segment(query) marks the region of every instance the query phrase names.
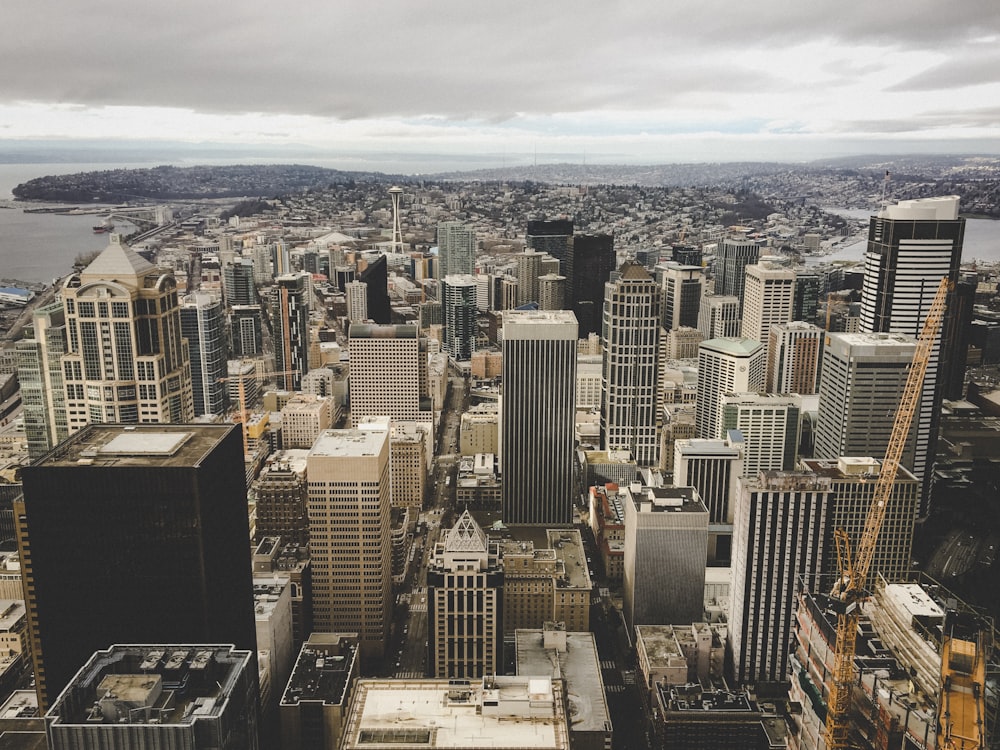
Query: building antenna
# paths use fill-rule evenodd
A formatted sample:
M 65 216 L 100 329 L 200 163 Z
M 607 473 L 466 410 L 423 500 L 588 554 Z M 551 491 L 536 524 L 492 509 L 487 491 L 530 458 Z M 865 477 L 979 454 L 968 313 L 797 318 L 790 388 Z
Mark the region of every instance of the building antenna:
M 890 178 L 890 171 L 886 170 L 883 182 L 881 195 L 880 202 L 880 208 L 885 208 L 887 204 L 886 199 L 886 193 Z

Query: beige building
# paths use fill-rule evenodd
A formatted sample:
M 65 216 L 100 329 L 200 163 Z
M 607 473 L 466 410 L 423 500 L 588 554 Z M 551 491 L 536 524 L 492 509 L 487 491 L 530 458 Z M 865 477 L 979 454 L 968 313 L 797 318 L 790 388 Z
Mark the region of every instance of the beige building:
M 391 513 L 390 490 L 389 432 L 383 429 L 327 430 L 316 440 L 306 460 L 309 492 L 310 548 L 313 573 L 314 621 L 316 630 L 330 632 L 358 632 L 363 655 L 381 659 L 389 632 L 392 600 L 390 519 Z
M 188 344 L 182 336 L 177 283 L 171 274 L 162 272 L 127 246 L 117 234 L 111 234 L 111 244 L 81 272 L 68 277 L 62 291 L 69 349 L 62 357 L 68 430 L 71 434 L 89 423 L 187 423 L 195 417 Z
M 636 651 L 639 670 L 647 702 L 654 701 L 653 690 L 657 683 L 680 685 L 699 682 L 703 684 L 720 683 L 723 679 L 726 631 L 725 626 L 700 622 L 689 625 L 636 625 Z
M 395 420 L 433 422 L 429 383 L 427 339 L 420 334 L 416 325 L 382 325 L 356 324 L 351 327 L 349 347 L 350 355 L 350 368 L 349 379 L 352 427 L 372 416 L 388 416 Z
M 330 429 L 333 425 L 332 416 L 331 399 L 310 394 L 297 394 L 286 402 L 281 411 L 282 441 L 285 448 L 294 449 L 308 449 L 323 430 Z
M 471 374 L 473 378 L 486 379 L 491 379 L 499 377 L 502 373 L 502 353 L 498 351 L 475 351 L 471 357 Z
M 548 621 L 563 622 L 568 631 L 589 631 L 590 598 L 593 587 L 588 568 L 581 535 L 577 529 L 563 529 L 545 530 L 528 527 L 514 527 L 512 538 L 502 540 L 501 547 L 504 569 L 504 633 L 512 633 L 518 629 L 539 629 Z
M 602 396 L 603 366 L 603 355 L 577 354 L 576 394 L 576 406 L 578 410 L 600 409 Z
M 413 508 L 418 511 L 422 506 L 427 484 L 428 443 L 429 438 L 422 424 L 393 422 L 391 426 L 390 445 L 391 479 L 392 487 L 391 498 L 392 506 L 399 508 Z
M 465 455 L 472 455 L 482 453 L 498 454 L 499 446 L 499 410 L 497 404 L 482 404 L 462 413 L 460 427 L 460 454 Z
M 704 340 L 701 331 L 693 327 L 681 327 L 668 331 L 665 338 L 666 356 L 670 360 L 687 359 L 695 359 L 698 355 L 698 346 Z
M 341 750 L 368 750 L 375 743 L 386 750 L 418 747 L 457 750 L 483 750 L 501 747 L 522 750 L 570 750 L 569 727 L 563 681 L 547 676 L 492 676 L 457 684 L 446 679 L 424 680 L 361 679 L 356 683 L 346 719 Z

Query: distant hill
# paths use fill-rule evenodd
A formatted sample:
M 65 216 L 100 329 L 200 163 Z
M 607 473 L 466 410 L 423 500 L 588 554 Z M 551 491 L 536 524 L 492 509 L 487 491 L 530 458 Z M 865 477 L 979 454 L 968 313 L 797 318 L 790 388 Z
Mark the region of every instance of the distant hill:
M 353 172 L 303 165 L 234 165 L 224 166 L 161 167 L 134 169 L 118 169 L 39 177 L 16 186 L 12 192 L 17 199 L 74 202 L 122 202 L 140 200 L 179 200 L 225 198 L 256 196 L 275 196 L 355 182 L 408 182 L 409 178 L 372 172 Z

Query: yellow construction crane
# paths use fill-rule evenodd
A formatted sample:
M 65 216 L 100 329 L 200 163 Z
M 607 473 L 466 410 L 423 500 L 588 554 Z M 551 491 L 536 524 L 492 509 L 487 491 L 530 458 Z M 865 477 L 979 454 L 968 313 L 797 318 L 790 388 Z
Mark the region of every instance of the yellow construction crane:
M 938 701 L 938 747 L 944 750 L 979 750 L 986 747 L 985 724 L 985 701 L 986 663 L 992 644 L 992 626 L 973 613 L 949 611 L 946 616 L 941 651 L 941 686 Z
M 833 593 L 839 599 L 833 677 L 826 721 L 826 745 L 829 750 L 848 749 L 849 715 L 852 688 L 855 681 L 853 666 L 860 615 L 860 605 L 865 596 L 866 581 L 899 466 L 909 435 L 914 415 L 919 407 L 925 375 L 935 341 L 940 330 L 951 284 L 946 276 L 941 281 L 922 328 L 896 415 L 883 462 L 875 485 L 860 542 L 852 553 L 850 541 L 845 531 L 841 529 L 834 531 L 840 576 Z
M 247 408 L 244 383 L 247 378 L 262 378 L 291 375 L 297 374 L 298 370 L 290 370 L 286 371 L 278 371 L 259 373 L 255 372 L 244 375 L 238 375 L 219 378 L 217 382 L 227 382 L 231 380 L 238 380 L 239 410 L 237 419 L 242 428 L 243 446 L 245 456 L 249 455 L 249 440 L 247 424 L 248 420 L 248 412 Z

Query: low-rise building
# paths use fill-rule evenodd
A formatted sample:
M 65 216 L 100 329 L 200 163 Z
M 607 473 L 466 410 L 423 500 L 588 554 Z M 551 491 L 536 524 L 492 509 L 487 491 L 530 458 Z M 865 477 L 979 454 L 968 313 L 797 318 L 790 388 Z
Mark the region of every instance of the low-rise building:
M 356 634 L 313 633 L 301 649 L 279 705 L 281 728 L 281 750 L 311 750 L 315 748 L 335 748 L 339 746 L 352 687 L 359 674 L 358 640 Z
M 778 715 L 775 705 L 760 702 L 747 690 L 735 691 L 713 688 L 704 688 L 699 684 L 676 685 L 662 683 L 655 686 L 656 705 L 654 711 L 653 731 L 657 747 L 663 750 L 776 750 L 789 747 L 789 733 L 785 718 Z
M 71 750 L 94 747 L 110 750 L 130 750 L 137 747 L 180 747 L 210 750 L 255 750 L 258 746 L 257 655 L 225 645 L 177 644 L 149 645 L 116 645 L 92 655 L 62 692 L 45 715 L 49 750 Z
M 562 681 L 546 676 L 490 676 L 477 680 L 405 680 L 361 679 L 356 684 L 346 719 L 341 750 L 367 750 L 374 746 L 387 750 L 410 750 L 416 746 L 457 750 L 482 750 L 498 747 L 498 740 L 506 747 L 528 750 L 570 750 L 570 734 Z
M 501 481 L 499 474 L 497 457 L 491 453 L 480 453 L 472 456 L 463 456 L 458 467 L 456 493 L 456 499 L 459 506 L 476 509 L 499 509 L 501 500 Z
M 459 452 L 463 455 L 472 455 L 482 453 L 488 453 L 497 454 L 499 450 L 499 409 L 496 403 L 479 404 L 461 415 L 460 429 Z
M 622 584 L 624 569 L 625 527 L 625 512 L 618 484 L 609 482 L 603 485 L 591 486 L 589 493 L 589 524 L 594 536 L 598 552 L 601 556 L 605 575 L 612 584 Z
M 649 709 L 657 702 L 654 692 L 658 684 L 681 685 L 692 683 L 724 687 L 725 638 L 726 634 L 725 627 L 700 622 L 689 625 L 637 625 L 635 640 L 638 669 L 637 677 L 641 679 L 645 708 Z

